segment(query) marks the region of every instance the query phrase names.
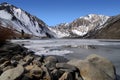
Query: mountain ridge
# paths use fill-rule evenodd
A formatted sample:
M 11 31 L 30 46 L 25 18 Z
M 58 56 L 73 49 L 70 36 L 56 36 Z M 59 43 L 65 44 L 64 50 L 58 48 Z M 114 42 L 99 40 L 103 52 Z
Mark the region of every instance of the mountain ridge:
M 78 18 L 69 23 L 62 23 L 55 26 L 50 27 L 43 21 L 35 16 L 34 16 L 22 9 L 8 3 L 4 3 L 0 4 L 0 24 L 5 27 L 10 26 L 16 31 L 21 34 L 22 29 L 26 34 L 27 34 L 41 38 L 110 38 L 108 39 L 115 38 L 120 38 L 120 36 L 118 35 L 120 32 L 119 26 L 120 24 L 120 15 L 114 16 L 108 16 L 96 14 L 91 14 L 84 16 Z M 117 25 L 114 25 L 115 24 Z M 112 35 L 109 35 L 110 34 Z
M 94 14 L 88 14 L 90 15 L 79 17 L 81 18 L 78 18 L 69 23 L 63 23 L 56 26 L 51 29 L 52 30 L 57 34 L 59 34 L 57 35 L 61 38 L 66 37 L 72 37 L 70 38 L 75 37 L 81 37 L 85 36 L 88 32 L 94 29 L 97 29 L 95 30 L 100 29 L 101 29 L 103 24 L 111 17 L 107 16 Z
M 0 18 L 5 19 L 8 21 L 9 21 L 13 24 L 10 24 L 14 27 L 13 28 L 20 32 L 22 30 L 24 30 L 24 32 L 35 36 L 44 37 L 54 37 L 54 33 L 50 31 L 47 25 L 41 20 L 37 18 L 37 17 L 30 14 L 20 8 L 16 7 L 13 5 L 7 3 L 4 3 L 0 4 Z M 3 23 L 1 20 L 2 25 L 3 24 L 5 24 L 6 22 Z

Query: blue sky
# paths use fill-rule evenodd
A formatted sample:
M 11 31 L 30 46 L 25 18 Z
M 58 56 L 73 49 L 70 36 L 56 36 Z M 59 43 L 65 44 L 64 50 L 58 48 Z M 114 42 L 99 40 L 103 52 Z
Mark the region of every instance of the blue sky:
M 5 2 L 7 2 L 21 8 L 26 11 L 33 15 L 34 15 L 41 19 L 47 24 L 51 26 L 51 25 L 55 25 L 60 23 L 69 22 L 70 22 L 77 18 L 81 16 L 84 16 L 88 14 L 101 14 L 111 16 L 115 15 L 120 14 L 120 0 L 0 0 L 0 3 Z

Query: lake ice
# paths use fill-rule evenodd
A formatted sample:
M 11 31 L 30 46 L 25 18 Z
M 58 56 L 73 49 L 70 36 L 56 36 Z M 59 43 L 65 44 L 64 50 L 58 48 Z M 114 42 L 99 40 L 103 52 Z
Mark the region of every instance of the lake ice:
M 111 61 L 112 61 L 116 68 L 117 74 L 120 75 L 120 40 L 107 40 L 103 39 L 105 40 L 97 39 L 98 40 L 94 39 L 47 39 L 45 40 L 12 40 L 12 42 L 19 44 L 24 44 L 25 47 L 30 49 L 31 50 L 32 50 L 36 53 L 34 54 L 41 55 L 57 55 L 66 57 L 68 59 L 83 59 L 89 55 L 92 54 L 97 54 L 102 56 L 110 60 Z

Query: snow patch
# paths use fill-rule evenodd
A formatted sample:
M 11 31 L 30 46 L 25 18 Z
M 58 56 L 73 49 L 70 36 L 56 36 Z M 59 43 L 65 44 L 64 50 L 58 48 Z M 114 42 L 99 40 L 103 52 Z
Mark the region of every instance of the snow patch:
M 0 10 L 0 18 L 11 20 L 12 19 L 12 15 L 7 12 L 4 10 Z
M 82 36 L 88 33 L 86 32 L 87 31 L 83 32 L 76 30 L 72 30 L 73 33 L 79 35 L 80 36 Z
M 65 37 L 71 35 L 69 33 L 61 32 L 61 31 L 50 28 L 49 29 L 56 34 L 55 36 L 56 38 L 60 38 Z

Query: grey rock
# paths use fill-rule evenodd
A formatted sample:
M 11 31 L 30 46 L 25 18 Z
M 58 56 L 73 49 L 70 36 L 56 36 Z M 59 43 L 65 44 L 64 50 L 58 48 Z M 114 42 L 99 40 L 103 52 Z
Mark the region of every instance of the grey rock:
M 28 76 L 24 75 L 21 80 L 33 80 Z
M 51 70 L 55 69 L 55 66 L 57 62 L 57 58 L 53 56 L 50 56 L 46 57 L 44 61 L 45 61 L 44 66 L 50 70 Z
M 0 65 L 1 70 L 2 69 L 7 66 L 12 64 L 8 61 L 5 61 L 4 63 Z
M 4 63 L 4 62 L 8 60 L 5 58 L 1 58 L 0 60 L 0 64 Z
M 57 63 L 56 66 L 56 68 L 60 69 L 65 71 L 72 72 L 76 71 L 78 69 L 74 66 L 66 63 Z
M 35 64 L 39 66 L 39 67 L 43 65 L 42 64 L 41 62 L 37 60 L 33 60 L 32 62 L 33 66 Z
M 11 69 L 10 69 L 2 73 L 0 77 L 0 80 L 14 80 L 21 76 L 24 71 L 24 70 L 23 66 L 19 65 L 15 68 Z
M 15 68 L 12 66 L 8 66 L 2 69 L 3 72 L 10 69 Z
M 14 56 L 10 59 L 13 60 L 14 60 L 18 61 L 22 59 L 23 57 L 23 56 L 19 54 Z
M 43 65 L 50 70 L 52 70 L 56 68 L 56 63 L 52 62 L 47 62 Z
M 60 70 L 56 69 L 55 69 L 51 72 L 52 78 L 53 80 L 57 80 L 61 77 L 64 72 Z

